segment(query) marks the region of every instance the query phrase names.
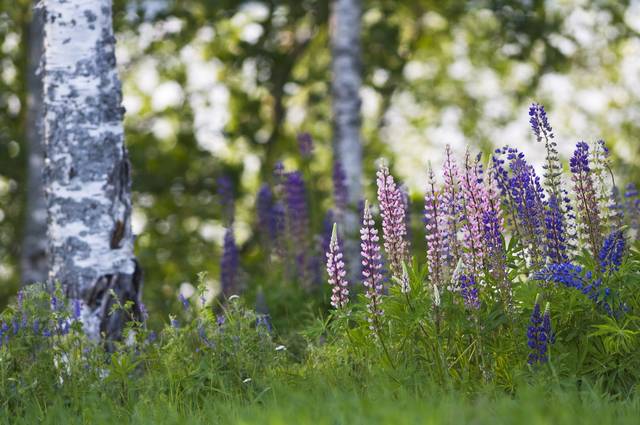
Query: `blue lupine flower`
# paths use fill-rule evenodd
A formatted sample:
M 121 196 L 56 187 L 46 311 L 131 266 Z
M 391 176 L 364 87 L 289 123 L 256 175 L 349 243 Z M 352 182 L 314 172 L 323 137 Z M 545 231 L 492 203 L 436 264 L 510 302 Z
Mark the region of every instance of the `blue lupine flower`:
M 24 296 L 24 292 L 23 290 L 19 290 L 17 296 L 17 300 L 18 310 L 21 311 L 22 311 L 23 307 Z
M 20 328 L 20 324 L 18 320 L 15 317 L 12 321 L 12 327 L 13 335 L 15 335 L 19 332 Z
M 258 329 L 262 327 L 267 330 L 267 332 L 271 333 L 272 327 L 270 317 L 268 314 L 258 314 L 256 318 L 256 328 Z
M 81 301 L 79 298 L 77 298 L 73 300 L 73 316 L 75 320 L 79 320 L 81 316 L 81 310 L 82 306 Z
M 265 183 L 261 187 L 258 192 L 256 202 L 256 206 L 258 227 L 267 241 L 275 239 L 277 231 L 273 209 L 274 202 L 272 190 L 269 185 Z
M 178 320 L 174 318 L 172 318 L 170 322 L 171 327 L 175 329 L 179 328 L 180 324 Z
M 233 182 L 230 177 L 225 175 L 217 178 L 217 191 L 224 221 L 227 225 L 231 225 L 233 223 L 235 214 L 234 195 L 234 191 Z
M 602 273 L 608 274 L 617 272 L 621 265 L 626 245 L 626 241 L 622 230 L 616 230 L 611 232 L 604 242 L 598 258 Z
M 190 303 L 188 299 L 181 293 L 180 293 L 178 297 L 183 306 L 183 308 L 186 312 L 189 309 Z
M 548 121 L 547 115 L 543 105 L 534 103 L 529 107 L 530 124 L 533 132 L 538 142 L 542 141 L 544 137 L 545 140 L 553 139 L 554 137 L 553 131 Z
M 546 304 L 544 315 L 541 314 L 540 299 L 538 294 L 530 320 L 530 325 L 527 331 L 528 345 L 531 350 L 528 357 L 528 362 L 531 366 L 537 363 L 546 363 L 548 360 L 548 353 L 549 345 L 555 343 L 555 337 L 552 330 L 550 314 L 550 303 Z
M 45 337 L 51 337 L 52 335 L 49 329 L 48 328 L 44 328 L 42 332 L 42 335 Z
M 314 148 L 312 136 L 306 132 L 298 134 L 297 138 L 300 154 L 304 158 L 309 158 L 312 156 Z
M 226 320 L 226 317 L 222 314 L 220 314 L 216 316 L 216 322 L 219 327 L 221 327 L 225 324 Z
M 479 294 L 475 278 L 473 275 L 460 275 L 459 281 L 460 291 L 466 308 L 471 310 L 475 309 L 476 310 L 480 308 Z
M 565 224 L 561 206 L 555 195 L 551 195 L 546 209 L 545 210 L 546 254 L 551 262 L 558 263 L 567 261 L 568 257 L 566 252 L 567 250 Z
M 58 307 L 58 298 L 53 294 L 52 293 L 50 300 L 51 311 L 57 311 Z
M 139 304 L 140 314 L 142 321 L 146 322 L 148 320 L 149 316 L 149 314 L 145 304 L 141 302 Z
M 220 270 L 220 280 L 223 294 L 226 296 L 230 296 L 233 292 L 237 290 L 237 274 L 239 266 L 239 256 L 232 229 L 228 228 L 226 231 L 224 238 L 223 254 L 221 259 Z

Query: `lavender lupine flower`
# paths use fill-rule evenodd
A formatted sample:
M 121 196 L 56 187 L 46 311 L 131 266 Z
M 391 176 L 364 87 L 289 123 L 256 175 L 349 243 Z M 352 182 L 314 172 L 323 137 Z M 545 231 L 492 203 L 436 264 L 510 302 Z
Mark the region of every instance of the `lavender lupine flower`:
M 626 246 L 626 240 L 622 230 L 615 230 L 608 235 L 603 244 L 603 246 L 599 254 L 598 259 L 602 273 L 607 274 L 615 273 L 621 266 Z
M 594 258 L 597 258 L 598 253 L 602 246 L 602 230 L 597 199 L 589 161 L 589 146 L 584 142 L 578 142 L 574 153 L 570 160 L 570 169 L 573 175 L 572 179 L 574 183 L 574 190 L 576 194 L 577 202 L 583 228 L 586 233 L 586 239 L 590 246 Z
M 348 191 L 346 183 L 346 175 L 343 168 L 341 160 L 338 158 L 334 159 L 332 179 L 333 181 L 333 190 L 334 202 L 338 213 L 341 214 L 348 208 Z
M 329 249 L 326 253 L 327 262 L 326 269 L 329 277 L 328 282 L 332 289 L 331 304 L 334 308 L 339 309 L 344 308 L 348 304 L 349 298 L 348 282 L 345 280 L 346 273 L 342 250 L 338 242 L 337 228 L 337 224 L 334 222 Z
M 554 137 L 553 131 L 550 125 L 543 105 L 535 103 L 533 103 L 529 109 L 530 122 L 532 130 L 538 142 L 540 142 L 544 139 L 545 141 L 553 139 Z
M 258 227 L 265 240 L 264 242 L 273 240 L 276 235 L 276 229 L 273 210 L 274 200 L 272 191 L 269 185 L 265 183 L 260 188 L 257 194 L 256 205 Z M 269 245 L 267 242 L 265 245 Z
M 307 198 L 305 185 L 302 174 L 298 171 L 287 173 L 285 184 L 286 214 L 288 229 L 290 238 L 294 242 L 297 249 L 302 250 L 307 246 L 307 236 L 309 225 L 309 215 L 307 203 Z
M 443 207 L 447 222 L 447 253 L 449 254 L 448 263 L 449 267 L 454 268 L 460 258 L 461 248 L 457 237 L 463 210 L 460 185 L 460 173 L 457 164 L 453 158 L 450 146 L 446 144 L 445 153 L 445 161 L 443 167 L 444 184 L 441 197 L 442 201 L 441 203 Z
M 528 345 L 531 350 L 528 357 L 528 363 L 531 365 L 546 363 L 548 360 L 548 354 L 549 346 L 555 339 L 552 332 L 550 314 L 550 303 L 546 304 L 544 314 L 541 314 L 540 297 L 538 294 L 530 320 L 530 325 L 527 331 Z
M 442 201 L 442 195 L 437 191 L 433 169 L 429 165 L 428 178 L 428 184 L 425 199 L 425 220 L 427 247 L 427 260 L 430 279 L 431 283 L 441 288 L 443 284 L 444 274 L 443 266 L 445 266 L 449 257 L 448 251 L 449 245 L 448 239 L 450 236 L 448 232 L 449 228 L 449 217 L 445 214 L 446 207 Z
M 183 306 L 183 308 L 186 312 L 189 309 L 190 305 L 190 301 L 181 293 L 180 292 L 178 296 L 179 300 Z
M 485 247 L 483 218 L 484 212 L 488 209 L 486 188 L 483 183 L 482 168 L 478 156 L 473 164 L 471 163 L 469 151 L 467 149 L 464 172 L 461 177 L 461 186 L 464 206 L 462 228 L 463 234 L 462 245 L 464 249 L 463 255 L 465 266 L 469 268 L 471 272 L 474 276 L 479 276 L 483 268 L 486 251 Z
M 220 266 L 220 280 L 223 294 L 228 297 L 236 291 L 237 291 L 237 274 L 239 265 L 238 250 L 235 241 L 232 229 L 228 228 L 226 231 L 224 238 L 223 253 Z
M 640 202 L 639 193 L 634 183 L 629 183 L 626 187 L 624 195 L 624 202 L 625 216 L 628 224 L 632 229 L 637 230 L 640 228 Z
M 224 175 L 217 179 L 217 193 L 219 198 L 219 202 L 221 207 L 223 220 L 226 225 L 229 226 L 233 223 L 235 214 L 234 195 L 234 191 L 233 182 L 229 176 Z
M 460 293 L 463 298 L 464 304 L 467 309 L 472 310 L 478 310 L 480 307 L 479 293 L 475 277 L 472 275 L 461 275 L 459 279 L 459 283 Z
M 300 155 L 304 158 L 308 159 L 312 156 L 314 148 L 312 136 L 306 132 L 298 134 L 297 138 Z
M 73 318 L 76 320 L 80 320 L 81 316 L 82 306 L 82 302 L 79 298 L 75 298 L 73 301 Z
M 382 259 L 380 251 L 378 231 L 375 227 L 375 223 L 369 207 L 368 201 L 365 201 L 362 226 L 360 231 L 361 239 L 361 249 L 362 271 L 363 283 L 365 287 L 366 291 L 365 295 L 368 300 L 367 308 L 369 313 L 370 330 L 379 331 L 379 316 L 383 316 L 383 311 L 381 308 L 381 298 L 383 290 Z
M 400 278 L 402 271 L 402 261 L 408 261 L 408 244 L 405 238 L 407 233 L 406 228 L 404 204 L 402 200 L 402 195 L 388 169 L 385 165 L 382 165 L 377 173 L 377 194 L 381 212 L 384 241 L 384 246 L 389 262 L 391 270 L 393 276 Z

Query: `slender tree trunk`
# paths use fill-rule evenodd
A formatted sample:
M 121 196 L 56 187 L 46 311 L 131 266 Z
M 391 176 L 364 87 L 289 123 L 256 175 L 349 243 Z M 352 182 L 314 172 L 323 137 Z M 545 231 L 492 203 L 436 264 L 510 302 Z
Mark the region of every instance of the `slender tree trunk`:
M 86 332 L 95 339 L 102 333 L 109 339 L 119 338 L 124 321 L 140 315 L 141 276 L 133 252 L 134 239 L 131 229 L 130 163 L 124 143 L 122 95 L 116 67 L 111 0 L 44 0 L 45 20 L 45 58 L 43 72 L 45 119 L 44 123 L 46 160 L 45 173 L 48 219 L 50 284 L 60 283 L 69 297 L 82 299 L 85 304 L 82 318 Z M 116 294 L 120 303 L 133 302 L 131 316 L 120 310 L 110 315 L 110 308 L 115 302 L 112 292 Z
M 29 48 L 27 72 L 27 120 L 26 137 L 28 148 L 27 210 L 24 227 L 24 236 L 21 255 L 21 278 L 23 284 L 30 284 L 36 282 L 44 283 L 47 278 L 47 215 L 43 184 L 44 155 L 43 150 L 43 123 L 42 82 L 39 67 L 43 51 L 43 35 L 44 15 L 41 8 L 34 7 L 29 32 Z
M 356 277 L 359 272 L 356 268 L 358 257 L 357 231 L 359 227 L 358 205 L 362 199 L 362 189 L 361 185 L 362 173 L 361 120 L 360 109 L 361 103 L 359 92 L 361 84 L 361 47 L 360 43 L 361 19 L 361 0 L 333 0 L 331 41 L 332 49 L 332 76 L 334 155 L 340 159 L 345 173 L 349 207 L 343 214 L 345 241 L 345 247 L 348 257 L 352 259 L 351 275 Z

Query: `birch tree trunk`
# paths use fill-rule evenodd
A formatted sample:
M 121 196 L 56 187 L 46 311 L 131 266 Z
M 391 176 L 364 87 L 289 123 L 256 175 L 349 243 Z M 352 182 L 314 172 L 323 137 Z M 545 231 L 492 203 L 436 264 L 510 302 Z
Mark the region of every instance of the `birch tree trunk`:
M 44 155 L 43 150 L 43 122 L 42 81 L 39 67 L 43 51 L 43 37 L 44 15 L 41 8 L 34 7 L 29 32 L 29 47 L 27 73 L 27 116 L 26 139 L 28 147 L 27 186 L 27 211 L 24 226 L 24 236 L 21 255 L 21 278 L 23 284 L 30 284 L 36 282 L 44 283 L 47 278 L 47 215 L 43 184 Z
M 134 240 L 131 229 L 130 163 L 124 143 L 122 95 L 116 67 L 111 0 L 44 0 L 45 20 L 45 58 L 43 72 L 45 119 L 45 172 L 49 244 L 49 284 L 59 282 L 69 297 L 80 298 L 84 301 L 82 317 L 85 330 L 89 336 L 96 339 L 102 334 L 109 339 L 119 339 L 123 325 L 130 317 L 122 311 L 108 314 L 115 301 L 110 292 L 115 292 L 120 303 L 134 301 L 133 316 L 140 317 L 141 274 L 133 253 Z
M 345 173 L 349 207 L 343 216 L 345 237 L 345 247 L 349 258 L 353 259 L 351 270 L 353 276 L 359 276 L 357 246 L 357 233 L 359 226 L 358 204 L 362 199 L 362 153 L 360 129 L 361 125 L 360 107 L 361 103 L 359 92 L 361 84 L 361 43 L 360 39 L 361 23 L 361 0 L 333 0 L 331 41 L 332 53 L 332 87 L 333 109 L 334 154 L 340 159 Z

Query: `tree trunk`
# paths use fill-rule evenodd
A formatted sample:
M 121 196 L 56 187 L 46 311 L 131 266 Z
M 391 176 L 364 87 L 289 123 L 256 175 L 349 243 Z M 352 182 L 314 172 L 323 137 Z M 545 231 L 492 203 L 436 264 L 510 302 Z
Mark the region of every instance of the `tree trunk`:
M 333 5 L 331 38 L 332 52 L 332 76 L 334 155 L 340 159 L 345 173 L 349 207 L 343 214 L 343 222 L 345 237 L 345 248 L 347 255 L 352 261 L 351 274 L 356 277 L 360 270 L 355 270 L 355 266 L 359 264 L 357 234 L 359 223 L 358 205 L 362 199 L 362 153 L 360 129 L 361 123 L 360 107 L 361 103 L 359 92 L 361 84 L 361 48 L 360 41 L 361 19 L 361 0 L 334 0 Z
M 47 278 L 47 216 L 45 199 L 43 187 L 43 171 L 44 165 L 43 138 L 42 81 L 39 68 L 43 47 L 43 35 L 44 15 L 41 8 L 34 7 L 29 32 L 29 49 L 27 71 L 27 116 L 26 139 L 28 147 L 27 209 L 24 227 L 24 236 L 21 255 L 21 277 L 23 285 L 39 282 L 44 283 Z
M 82 299 L 85 305 L 82 315 L 85 331 L 95 340 L 102 334 L 109 339 L 119 339 L 124 322 L 132 318 L 140 318 L 141 275 L 133 253 L 134 238 L 131 229 L 130 163 L 124 143 L 122 95 L 116 68 L 115 43 L 112 26 L 112 6 L 110 0 L 44 0 L 45 26 L 43 81 L 44 87 L 45 173 L 49 244 L 49 284 L 60 283 L 69 297 Z M 120 310 L 110 315 L 111 306 L 117 302 L 123 304 L 133 300 L 133 308 L 128 314 Z M 111 296 L 112 291 L 117 295 L 117 301 Z

